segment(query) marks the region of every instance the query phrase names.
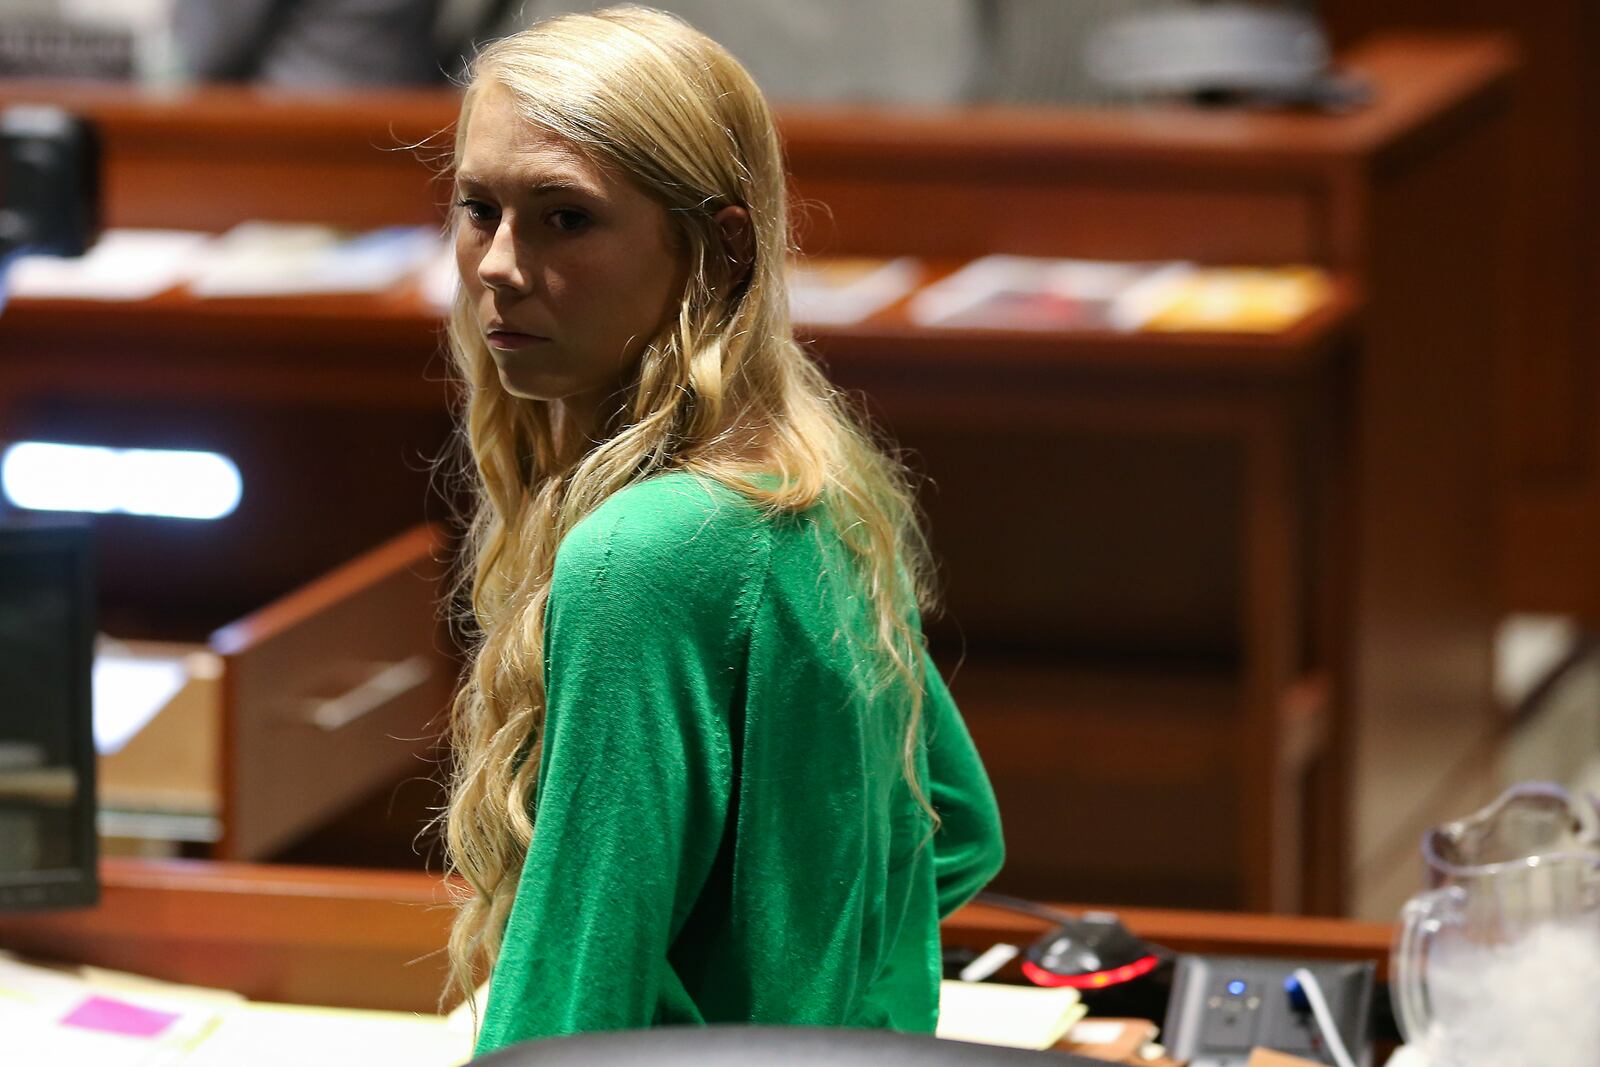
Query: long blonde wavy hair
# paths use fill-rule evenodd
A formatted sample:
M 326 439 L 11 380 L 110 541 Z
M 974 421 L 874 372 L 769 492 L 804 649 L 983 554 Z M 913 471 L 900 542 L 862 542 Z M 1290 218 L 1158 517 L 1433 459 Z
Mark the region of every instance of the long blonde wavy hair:
M 905 469 L 881 447 L 792 336 L 783 271 L 791 248 L 782 153 L 766 101 L 746 71 L 722 47 L 668 14 L 629 6 L 551 19 L 485 48 L 471 68 L 454 140 L 458 160 L 475 104 L 489 85 L 508 89 L 526 121 L 569 141 L 597 163 L 625 176 L 665 208 L 688 273 L 676 315 L 646 346 L 597 445 L 553 419 L 552 404 L 511 396 L 502 387 L 472 305 L 458 294 L 448 323 L 449 346 L 465 392 L 462 430 L 471 453 L 477 502 L 468 531 L 470 593 L 461 597 L 473 657 L 453 707 L 450 800 L 444 817 L 448 865 L 467 882 L 450 937 L 451 989 L 464 996 L 496 958 L 533 828 L 530 806 L 538 770 L 544 709 L 544 618 L 557 546 L 577 523 L 618 490 L 666 470 L 688 471 L 724 483 L 774 514 L 822 508 L 854 555 L 875 608 L 879 681 L 899 675 L 913 694 L 905 736 L 905 772 L 918 801 L 932 814 L 917 774 L 922 691 L 921 636 L 915 609 L 928 607 L 930 564 Z M 748 211 L 754 256 L 736 265 L 713 215 L 730 204 Z

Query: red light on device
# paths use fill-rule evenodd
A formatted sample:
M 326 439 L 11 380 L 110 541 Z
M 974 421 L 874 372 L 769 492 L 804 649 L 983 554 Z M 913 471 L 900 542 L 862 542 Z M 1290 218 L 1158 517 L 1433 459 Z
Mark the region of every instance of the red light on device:
M 1158 964 L 1159 956 L 1149 955 L 1141 958 L 1130 964 L 1109 970 L 1072 975 L 1061 975 L 1046 970 L 1031 961 L 1024 961 L 1021 967 L 1024 976 L 1035 985 L 1046 987 L 1071 987 L 1079 989 L 1096 989 L 1127 982 L 1151 972 Z

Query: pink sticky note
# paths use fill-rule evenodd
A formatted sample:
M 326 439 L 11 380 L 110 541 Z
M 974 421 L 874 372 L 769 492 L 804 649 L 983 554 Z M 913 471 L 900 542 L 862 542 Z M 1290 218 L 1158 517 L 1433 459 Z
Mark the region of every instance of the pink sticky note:
M 177 1013 L 160 1011 L 105 997 L 93 996 L 86 999 L 61 1020 L 61 1024 L 85 1029 L 139 1037 L 153 1037 L 158 1035 L 180 1017 Z

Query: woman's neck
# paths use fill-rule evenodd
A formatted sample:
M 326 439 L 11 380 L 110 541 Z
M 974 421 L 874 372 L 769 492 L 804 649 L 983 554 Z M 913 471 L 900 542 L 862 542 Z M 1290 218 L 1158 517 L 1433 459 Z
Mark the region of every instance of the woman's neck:
M 550 401 L 551 436 L 562 467 L 575 465 L 598 446 L 616 433 L 623 421 L 622 396 L 615 393 L 606 396 L 584 396 Z M 745 424 L 731 427 L 675 458 L 687 466 L 707 465 L 725 470 L 755 473 L 769 468 L 772 452 L 770 435 L 761 428 Z

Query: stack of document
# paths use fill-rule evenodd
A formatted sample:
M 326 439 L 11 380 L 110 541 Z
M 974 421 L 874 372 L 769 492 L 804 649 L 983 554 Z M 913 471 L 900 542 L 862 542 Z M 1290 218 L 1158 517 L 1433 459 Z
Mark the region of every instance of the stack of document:
M 334 293 L 379 293 L 387 291 L 427 264 L 436 254 L 442 238 L 428 227 L 394 226 L 352 236 L 327 226 L 256 223 L 241 224 L 213 242 L 189 282 L 190 292 L 200 297 L 239 297 Z
M 852 325 L 863 321 L 909 294 L 919 282 L 922 272 L 920 263 L 911 257 L 891 259 L 857 258 L 832 258 L 791 261 L 787 276 L 792 319 L 799 323 L 815 325 Z
M 225 1000 L 214 996 L 170 996 L 155 986 L 127 988 L 93 982 L 76 973 L 31 966 L 0 957 L 0 1062 L 11 1064 L 93 1065 L 97 1067 L 142 1067 L 181 1062 L 219 1027 Z
M 17 259 L 9 274 L 10 295 L 15 298 L 132 301 L 145 300 L 184 283 L 201 260 L 212 238 L 209 234 L 185 231 L 113 229 L 105 231 L 92 248 L 82 257 L 27 255 Z
M 182 1067 L 332 1067 L 371 1064 L 387 1067 L 459 1067 L 471 1058 L 471 1032 L 451 1028 L 442 1017 L 390 1012 L 314 1008 L 248 1002 L 225 1012 L 221 1024 L 182 1061 Z
M 1314 267 L 1232 268 L 1201 267 L 1187 262 L 1137 263 L 995 255 L 980 258 L 918 293 L 907 307 L 912 321 L 927 327 L 1063 331 L 1078 330 L 1271 333 L 1288 328 L 1330 299 L 1333 284 L 1324 272 Z
M 345 293 L 383 293 L 431 269 L 444 260 L 444 240 L 434 227 L 392 226 L 355 234 L 324 225 L 253 222 L 237 226 L 220 236 L 188 231 L 108 229 L 84 256 L 75 258 L 31 255 L 19 257 L 9 271 L 8 286 L 11 297 L 103 301 L 141 301 L 182 286 L 198 297 L 253 297 Z
M 1127 296 L 1143 284 L 1192 269 L 1188 264 L 1154 264 L 996 255 L 980 258 L 917 294 L 908 309 L 911 319 L 919 325 L 934 327 L 1024 330 L 1134 330 L 1142 321 L 1128 314 Z
M 1049 988 L 947 980 L 941 983 L 937 1036 L 946 1039 L 1030 1049 L 1047 1049 L 1056 1045 L 1087 1012 L 1076 990 L 1069 987 Z
M 231 993 L 172 984 L 88 968 L 50 968 L 26 964 L 0 954 L 0 1063 L 78 1067 L 277 1067 L 344 1067 L 369 1062 L 394 1067 L 456 1067 L 470 1059 L 471 1034 L 440 1017 L 400 1013 L 309 1008 L 253 1003 Z

